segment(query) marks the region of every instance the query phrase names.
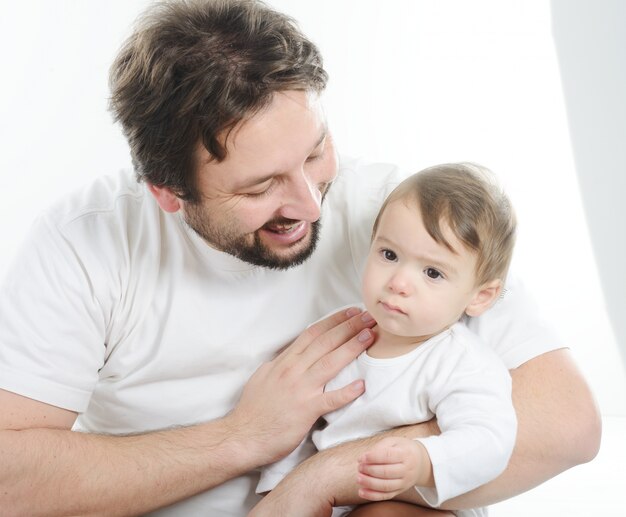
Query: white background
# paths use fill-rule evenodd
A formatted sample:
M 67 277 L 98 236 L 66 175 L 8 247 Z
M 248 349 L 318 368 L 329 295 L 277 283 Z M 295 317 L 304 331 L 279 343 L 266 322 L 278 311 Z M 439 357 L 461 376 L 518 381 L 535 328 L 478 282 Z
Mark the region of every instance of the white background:
M 617 476 L 606 457 L 626 459 L 625 448 L 615 431 L 626 416 L 626 382 L 618 342 L 626 349 L 622 314 L 626 316 L 625 236 L 626 211 L 621 193 L 626 192 L 624 162 L 625 131 L 626 49 L 622 27 L 626 27 L 626 6 L 618 0 L 583 1 L 427 0 L 273 0 L 271 4 L 295 17 L 305 32 L 320 46 L 331 78 L 325 101 L 330 125 L 342 153 L 397 163 L 411 172 L 442 161 L 472 160 L 497 171 L 516 205 L 521 227 L 514 268 L 524 279 L 573 352 L 593 388 L 608 425 L 603 451 L 596 462 L 578 469 L 581 477 L 563 477 L 519 499 L 529 507 L 502 505 L 500 515 L 523 515 L 533 505 L 533 515 L 554 515 L 536 508 L 551 494 L 580 485 L 563 512 L 565 501 L 556 497 L 556 514 L 590 515 L 584 504 L 598 498 L 581 489 L 591 475 L 610 486 Z M 136 16 L 148 2 L 144 0 L 0 2 L 0 49 L 2 60 L 0 87 L 0 168 L 2 195 L 0 205 L 0 274 L 4 273 L 35 214 L 54 199 L 97 176 L 130 165 L 125 142 L 107 111 L 107 69 Z

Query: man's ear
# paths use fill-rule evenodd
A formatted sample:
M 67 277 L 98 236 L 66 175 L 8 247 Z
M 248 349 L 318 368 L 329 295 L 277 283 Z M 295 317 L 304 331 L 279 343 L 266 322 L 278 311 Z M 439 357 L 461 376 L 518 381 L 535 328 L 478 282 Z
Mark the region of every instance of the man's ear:
M 180 199 L 167 187 L 160 187 L 147 183 L 149 190 L 156 200 L 162 210 L 171 213 L 177 212 L 181 208 Z
M 493 304 L 500 295 L 503 285 L 502 281 L 499 278 L 486 283 L 479 287 L 468 306 L 466 307 L 465 312 L 468 316 L 475 317 L 480 315 L 493 305 Z

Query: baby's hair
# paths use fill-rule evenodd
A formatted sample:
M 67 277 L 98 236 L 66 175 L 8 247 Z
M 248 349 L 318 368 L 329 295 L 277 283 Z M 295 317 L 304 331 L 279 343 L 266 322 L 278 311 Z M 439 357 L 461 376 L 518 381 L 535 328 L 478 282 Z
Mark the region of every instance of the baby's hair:
M 496 279 L 505 279 L 511 261 L 516 235 L 516 218 L 509 199 L 497 182 L 495 176 L 489 169 L 473 163 L 453 163 L 434 166 L 423 170 L 409 177 L 396 187 L 384 202 L 374 223 L 372 238 L 375 236 L 380 218 L 388 204 L 399 200 L 416 203 L 419 208 L 424 225 L 430 236 L 438 243 L 444 245 L 453 252 L 457 252 L 444 237 L 441 228 L 442 223 L 448 225 L 454 234 L 468 249 L 477 253 L 476 280 L 477 285 Z

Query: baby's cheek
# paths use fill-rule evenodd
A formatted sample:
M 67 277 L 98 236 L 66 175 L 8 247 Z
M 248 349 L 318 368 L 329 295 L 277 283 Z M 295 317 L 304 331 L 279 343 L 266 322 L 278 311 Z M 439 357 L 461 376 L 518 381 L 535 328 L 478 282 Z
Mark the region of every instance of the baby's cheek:
M 437 333 L 447 326 L 446 309 L 438 304 L 434 303 L 433 304 L 429 304 L 416 313 L 414 319 L 414 323 L 416 327 L 416 335 L 425 335 Z

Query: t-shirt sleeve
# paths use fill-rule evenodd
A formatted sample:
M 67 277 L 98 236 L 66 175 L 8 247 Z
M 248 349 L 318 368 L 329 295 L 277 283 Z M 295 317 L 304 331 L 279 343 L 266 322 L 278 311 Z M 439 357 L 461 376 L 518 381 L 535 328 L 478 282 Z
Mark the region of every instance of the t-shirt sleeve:
M 346 195 L 349 225 L 349 242 L 356 274 L 360 277 L 364 268 L 370 244 L 373 224 L 380 208 L 386 198 L 391 192 L 406 176 L 398 167 L 390 164 L 380 163 L 364 164 L 357 160 L 351 161 L 346 159 L 342 172 L 342 180 L 346 182 Z
M 92 280 L 88 275 L 86 266 L 76 249 L 53 222 L 42 216 L 37 220 L 3 281 L 0 291 L 0 388 L 43 402 L 80 413 L 86 409 L 104 359 L 105 349 L 105 317 L 96 297 Z
M 494 306 L 478 317 L 466 319 L 467 326 L 497 353 L 508 369 L 514 369 L 529 360 L 550 351 L 566 347 L 553 327 L 543 316 L 537 304 L 520 279 L 511 274 L 507 280 L 504 293 Z

